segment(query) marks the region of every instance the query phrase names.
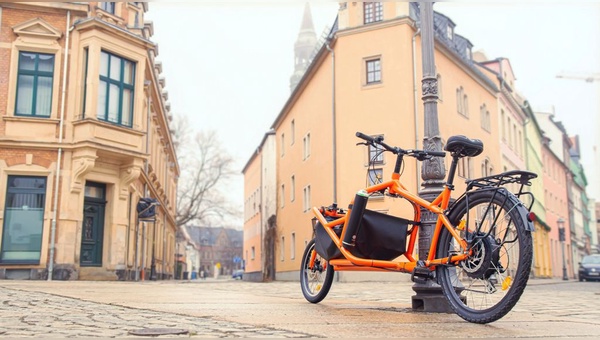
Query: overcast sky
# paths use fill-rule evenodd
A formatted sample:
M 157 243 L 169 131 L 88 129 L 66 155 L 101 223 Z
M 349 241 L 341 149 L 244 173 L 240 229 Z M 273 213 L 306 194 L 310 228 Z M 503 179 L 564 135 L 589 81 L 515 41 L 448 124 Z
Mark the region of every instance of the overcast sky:
M 163 62 L 163 70 L 172 110 L 175 115 L 188 115 L 196 130 L 216 130 L 223 145 L 237 161 L 237 167 L 241 170 L 282 108 L 290 93 L 289 79 L 293 71 L 294 46 L 300 27 L 304 5 L 302 1 L 218 1 L 172 2 L 150 2 L 146 20 L 154 21 L 154 35 L 152 40 L 160 45 L 158 59 Z M 554 106 L 557 120 L 564 123 L 570 134 L 580 134 L 584 148 L 584 163 L 591 167 L 591 156 L 595 133 L 600 130 L 600 119 L 589 122 L 600 115 L 600 82 L 588 83 L 582 80 L 559 79 L 555 76 L 562 72 L 584 75 L 600 74 L 600 3 L 593 1 L 551 2 L 529 1 L 493 3 L 480 2 L 436 2 L 433 9 L 451 18 L 456 25 L 455 32 L 470 40 L 476 50 L 483 50 L 490 59 L 501 57 L 509 58 L 517 79 L 515 86 L 530 102 L 534 108 Z M 334 23 L 339 3 L 330 1 L 310 1 L 317 36 Z M 231 191 L 235 202 L 243 203 L 243 182 L 240 174 Z M 587 177 L 595 175 L 588 170 Z

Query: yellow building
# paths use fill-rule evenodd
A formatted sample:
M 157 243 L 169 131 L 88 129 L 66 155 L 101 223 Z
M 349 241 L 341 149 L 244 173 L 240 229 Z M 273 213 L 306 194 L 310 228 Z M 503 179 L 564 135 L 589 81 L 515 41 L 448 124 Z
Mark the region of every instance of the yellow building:
M 524 104 L 524 111 L 528 117 L 525 126 L 525 149 L 527 166 L 528 170 L 538 174 L 540 178 L 532 181 L 531 191 L 535 198 L 535 201 L 531 209 L 536 217 L 534 221 L 535 232 L 533 234 L 534 257 L 532 267 L 532 276 L 537 277 L 551 277 L 552 273 L 550 261 L 550 234 L 551 228 L 545 221 L 546 215 L 544 185 L 542 176 L 544 163 L 542 153 L 544 133 L 540 127 L 534 113 L 531 108 L 530 104 L 526 101 Z
M 125 280 L 172 277 L 174 264 L 176 187 L 179 171 L 169 129 L 169 110 L 160 64 L 154 61 L 159 47 L 151 41 L 153 25 L 142 20 L 149 6 L 143 2 L 2 2 L 0 8 L 0 278 Z M 137 222 L 136 205 L 141 197 L 153 198 L 159 203 L 154 221 Z
M 524 100 L 516 90 L 515 82 L 516 78 L 509 60 L 505 58 L 497 58 L 489 61 L 483 54 L 478 53 L 476 57 L 483 72 L 496 83 L 499 89 L 498 102 L 498 115 L 500 131 L 497 135 L 500 143 L 501 165 L 502 169 L 498 172 L 510 170 L 528 170 L 536 173 L 540 176 L 533 180 L 531 189 L 536 201 L 532 209 L 539 217 L 534 223 L 536 230 L 533 234 L 534 246 L 534 256 L 532 274 L 538 277 L 552 277 L 551 258 L 551 240 L 549 236 L 550 226 L 545 222 L 546 216 L 545 196 L 542 189 L 544 185 L 543 173 L 544 165 L 542 161 L 543 147 L 542 139 L 548 132 L 541 129 L 535 117 L 530 118 L 529 106 L 524 107 Z M 519 186 L 516 182 L 508 186 L 514 192 L 519 191 Z M 530 197 L 522 196 L 523 201 L 530 204 Z
M 375 177 L 390 178 L 394 161 L 387 154 L 377 159 L 374 169 L 368 168 L 370 151 L 356 144 L 359 140 L 354 136 L 357 131 L 370 135 L 383 135 L 387 143 L 405 148 L 422 148 L 423 130 L 423 105 L 420 99 L 422 71 L 421 60 L 421 40 L 415 23 L 419 12 L 414 3 L 396 2 L 367 3 L 357 2 L 342 2 L 340 6 L 338 17 L 329 37 L 318 53 L 272 125 L 276 143 L 276 259 L 276 279 L 281 280 L 297 280 L 304 245 L 312 238 L 310 209 L 314 206 L 325 206 L 335 202 L 345 209 L 356 191 L 368 185 Z M 471 42 L 454 33 L 455 24 L 445 16 L 435 12 L 435 56 L 439 90 L 439 125 L 443 143 L 451 135 L 461 134 L 484 141 L 485 149 L 482 155 L 462 162 L 458 170 L 457 191 L 464 189 L 464 179 L 501 172 L 497 88 L 472 61 Z M 369 208 L 399 215 L 408 214 L 407 205 L 400 200 L 382 196 L 370 199 Z M 402 176 L 403 184 L 417 193 L 420 183 L 420 172 L 415 160 L 408 158 Z M 248 168 L 259 159 L 256 155 L 249 161 Z

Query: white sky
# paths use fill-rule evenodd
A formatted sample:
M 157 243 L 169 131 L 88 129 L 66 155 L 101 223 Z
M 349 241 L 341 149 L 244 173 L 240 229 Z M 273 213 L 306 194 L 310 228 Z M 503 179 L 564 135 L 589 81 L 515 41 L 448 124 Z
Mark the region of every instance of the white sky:
M 163 63 L 163 72 L 174 115 L 188 115 L 196 130 L 207 129 L 216 130 L 224 147 L 237 161 L 237 167 L 241 170 L 282 108 L 290 93 L 289 79 L 293 71 L 294 46 L 302 20 L 304 1 L 228 1 L 162 2 L 150 2 L 146 18 L 154 22 L 153 41 L 159 44 L 159 58 Z M 476 50 L 483 50 L 489 59 L 504 57 L 510 60 L 517 79 L 515 86 L 530 102 L 533 108 L 555 106 L 556 120 L 562 121 L 571 135 L 579 134 L 582 141 L 584 162 L 587 177 L 596 176 L 591 171 L 594 136 L 600 129 L 599 113 L 600 107 L 600 82 L 588 83 L 582 80 L 557 79 L 556 75 L 562 72 L 578 74 L 600 74 L 600 2 L 592 1 L 552 2 L 527 1 L 515 2 L 435 2 L 434 10 L 447 15 L 456 25 L 455 32 L 470 40 Z M 310 1 L 316 34 L 320 35 L 324 28 L 333 24 L 339 3 L 331 1 Z M 231 189 L 232 199 L 243 206 L 243 182 L 241 174 Z

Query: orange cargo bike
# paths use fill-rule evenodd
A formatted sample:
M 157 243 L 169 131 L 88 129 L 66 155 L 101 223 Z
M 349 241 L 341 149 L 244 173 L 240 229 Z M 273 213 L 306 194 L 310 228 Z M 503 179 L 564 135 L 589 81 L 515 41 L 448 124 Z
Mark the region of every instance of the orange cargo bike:
M 381 137 L 370 137 L 359 132 L 355 135 L 365 141 L 360 143 L 377 149 L 374 159 L 382 152 L 391 152 L 397 156 L 391 180 L 370 186 L 358 192 L 346 210 L 339 208 L 335 203 L 328 207 L 313 208 L 314 239 L 309 242 L 303 254 L 300 272 L 301 289 L 308 302 L 317 303 L 325 298 L 331 287 L 335 271 L 382 271 L 410 273 L 413 281 L 424 283 L 431 279 L 437 282 L 452 309 L 465 320 L 476 323 L 488 323 L 500 319 L 514 307 L 526 287 L 532 262 L 532 233 L 534 229 L 529 211 L 534 199 L 532 194 L 526 190 L 537 175 L 526 171 L 512 171 L 467 181 L 466 191 L 451 204 L 451 194 L 454 189 L 453 183 L 459 160 L 463 157 L 475 157 L 483 151 L 483 142 L 462 136 L 451 136 L 444 149 L 451 154 L 452 160 L 443 191 L 430 203 L 407 190 L 400 180 L 404 155 L 421 161 L 443 156 L 447 153 L 424 150 L 407 150 L 387 145 Z M 414 209 L 413 219 L 409 220 L 367 209 L 368 198 L 373 195 L 385 195 L 406 200 Z M 426 258 L 416 259 L 415 246 L 421 222 L 421 209 L 435 214 L 437 218 Z M 505 186 L 515 182 L 519 192 L 511 193 Z M 519 199 L 524 195 L 530 196 L 528 207 Z

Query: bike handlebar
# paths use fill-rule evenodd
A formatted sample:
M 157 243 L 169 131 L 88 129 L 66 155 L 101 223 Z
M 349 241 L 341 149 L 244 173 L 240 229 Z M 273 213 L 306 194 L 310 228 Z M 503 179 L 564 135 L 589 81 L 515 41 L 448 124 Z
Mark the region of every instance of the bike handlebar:
M 442 151 L 411 150 L 406 150 L 396 147 L 392 147 L 387 144 L 383 142 L 383 136 L 379 136 L 375 138 L 364 134 L 360 132 L 356 132 L 356 136 L 366 141 L 367 143 L 372 145 L 377 144 L 382 146 L 386 150 L 391 152 L 395 154 L 400 154 L 412 156 L 420 160 L 424 160 L 433 157 L 445 157 L 446 153 Z

